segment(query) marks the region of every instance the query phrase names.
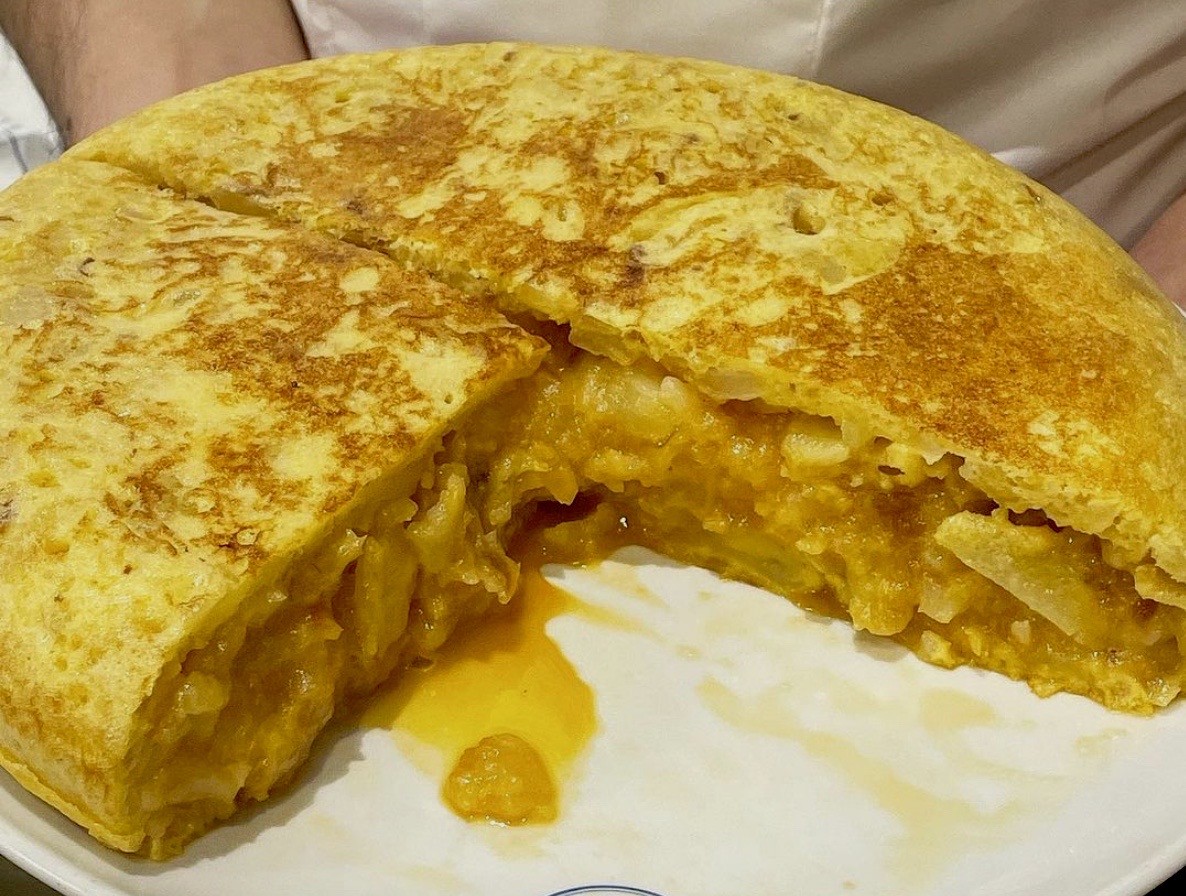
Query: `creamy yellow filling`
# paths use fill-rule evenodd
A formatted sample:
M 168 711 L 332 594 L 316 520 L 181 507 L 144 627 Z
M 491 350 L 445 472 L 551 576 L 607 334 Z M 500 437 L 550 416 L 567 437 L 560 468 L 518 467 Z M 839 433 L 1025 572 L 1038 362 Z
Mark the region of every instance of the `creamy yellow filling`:
M 747 402 L 715 402 L 658 368 L 557 351 L 541 371 L 475 416 L 415 475 L 342 522 L 313 553 L 246 601 L 239 614 L 186 656 L 159 685 L 142 713 L 149 749 L 137 759 L 150 785 L 131 797 L 150 834 L 149 854 L 163 857 L 246 799 L 262 799 L 304 759 L 315 736 L 346 696 L 369 691 L 399 665 L 438 650 L 461 619 L 511 597 L 519 569 L 504 551 L 538 504 L 573 503 L 581 494 L 596 498 L 597 510 L 580 523 L 563 527 L 564 537 L 603 551 L 624 539 L 768 588 L 812 610 L 851 619 L 858 628 L 899 639 L 928 661 L 950 666 L 969 662 L 1026 680 L 1041 694 L 1070 689 L 1122 710 L 1148 711 L 1173 699 L 1182 681 L 1183 588 L 1150 565 L 1120 569 L 1097 538 L 1054 526 L 1039 512 L 999 507 L 962 478 L 957 456 L 929 456 L 822 418 Z
M 150 783 L 129 798 L 133 815 L 144 818 L 150 856 L 167 857 L 216 820 L 228 816 L 246 799 L 262 799 L 305 759 L 315 737 L 346 697 L 371 691 L 399 665 L 434 652 L 464 616 L 481 614 L 494 601 L 507 601 L 516 586 L 518 566 L 507 558 L 496 535 L 482 529 L 468 489 L 469 475 L 445 447 L 405 492 L 380 496 L 342 521 L 314 552 L 294 563 L 279 579 L 250 596 L 233 619 L 218 628 L 206 643 L 194 647 L 158 685 L 141 713 L 146 750 L 134 760 L 145 773 L 131 776 Z
M 1146 712 L 1171 701 L 1181 687 L 1186 626 L 1178 585 L 1148 564 L 1127 567 L 1098 538 L 1056 526 L 1037 510 L 1000 507 L 961 477 L 961 459 L 948 454 L 931 457 L 828 419 L 744 402 L 715 402 L 657 368 L 638 364 L 628 367 L 586 355 L 541 371 L 530 387 L 517 390 L 518 408 L 484 412 L 470 429 L 471 464 L 492 469 L 479 501 L 498 520 L 514 516 L 523 501 L 594 492 L 605 506 L 587 527 L 629 525 L 629 540 L 784 594 L 806 608 L 849 618 L 858 628 L 899 639 L 929 661 L 951 666 L 969 662 L 1026 680 L 1039 694 L 1067 690 L 1090 696 L 1113 708 Z M 517 433 L 512 444 L 498 438 L 505 431 Z

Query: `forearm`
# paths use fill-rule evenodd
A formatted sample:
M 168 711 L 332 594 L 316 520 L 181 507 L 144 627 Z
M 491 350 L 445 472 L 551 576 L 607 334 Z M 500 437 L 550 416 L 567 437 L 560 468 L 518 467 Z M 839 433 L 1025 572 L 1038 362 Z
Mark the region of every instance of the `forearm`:
M 1180 306 L 1186 309 L 1186 195 L 1178 199 L 1153 225 L 1133 248 L 1132 254 L 1153 278 L 1167 295 Z
M 21 56 L 69 144 L 112 121 L 151 102 L 236 73 L 306 58 L 308 54 L 288 0 L 0 0 L 0 26 Z

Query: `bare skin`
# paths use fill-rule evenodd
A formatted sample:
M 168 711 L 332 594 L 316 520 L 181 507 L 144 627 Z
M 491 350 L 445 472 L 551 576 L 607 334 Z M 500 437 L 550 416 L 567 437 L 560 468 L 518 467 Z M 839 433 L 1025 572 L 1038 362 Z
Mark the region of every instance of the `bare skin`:
M 1132 249 L 1132 254 L 1171 299 L 1182 308 L 1186 310 L 1186 195 L 1177 199 L 1154 223 Z
M 303 37 L 288 0 L 0 0 L 0 28 L 18 51 L 69 145 L 136 109 L 181 91 L 245 71 L 309 58 Z

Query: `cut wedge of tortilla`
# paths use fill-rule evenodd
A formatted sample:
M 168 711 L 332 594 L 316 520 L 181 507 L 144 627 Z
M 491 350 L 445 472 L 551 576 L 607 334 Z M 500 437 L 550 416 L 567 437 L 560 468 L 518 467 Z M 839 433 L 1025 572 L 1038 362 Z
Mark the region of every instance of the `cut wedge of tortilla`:
M 543 344 L 489 311 L 375 253 L 262 219 L 224 213 L 143 184 L 129 173 L 94 162 L 66 161 L 38 170 L 0 197 L 0 334 L 5 367 L 0 396 L 0 565 L 5 571 L 0 613 L 0 760 L 21 782 L 117 848 L 164 856 L 249 798 L 260 798 L 290 775 L 342 698 L 373 688 L 399 661 L 434 650 L 459 618 L 509 597 L 517 569 L 493 540 L 440 538 L 433 528 L 476 525 L 448 457 L 448 439 L 461 415 L 537 365 Z M 429 519 L 446 495 L 456 518 Z M 428 572 L 417 551 L 435 556 Z

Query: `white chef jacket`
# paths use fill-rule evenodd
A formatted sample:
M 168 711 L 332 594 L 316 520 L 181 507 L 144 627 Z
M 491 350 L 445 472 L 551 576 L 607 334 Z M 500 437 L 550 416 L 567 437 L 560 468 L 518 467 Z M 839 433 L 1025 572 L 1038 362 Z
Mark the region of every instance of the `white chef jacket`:
M 312 53 L 318 56 L 348 51 L 477 40 L 518 39 L 552 43 L 582 43 L 708 58 L 796 74 L 890 103 L 942 124 L 1063 193 L 1126 246 L 1186 187 L 1186 0 L 552 0 L 292 0 Z

